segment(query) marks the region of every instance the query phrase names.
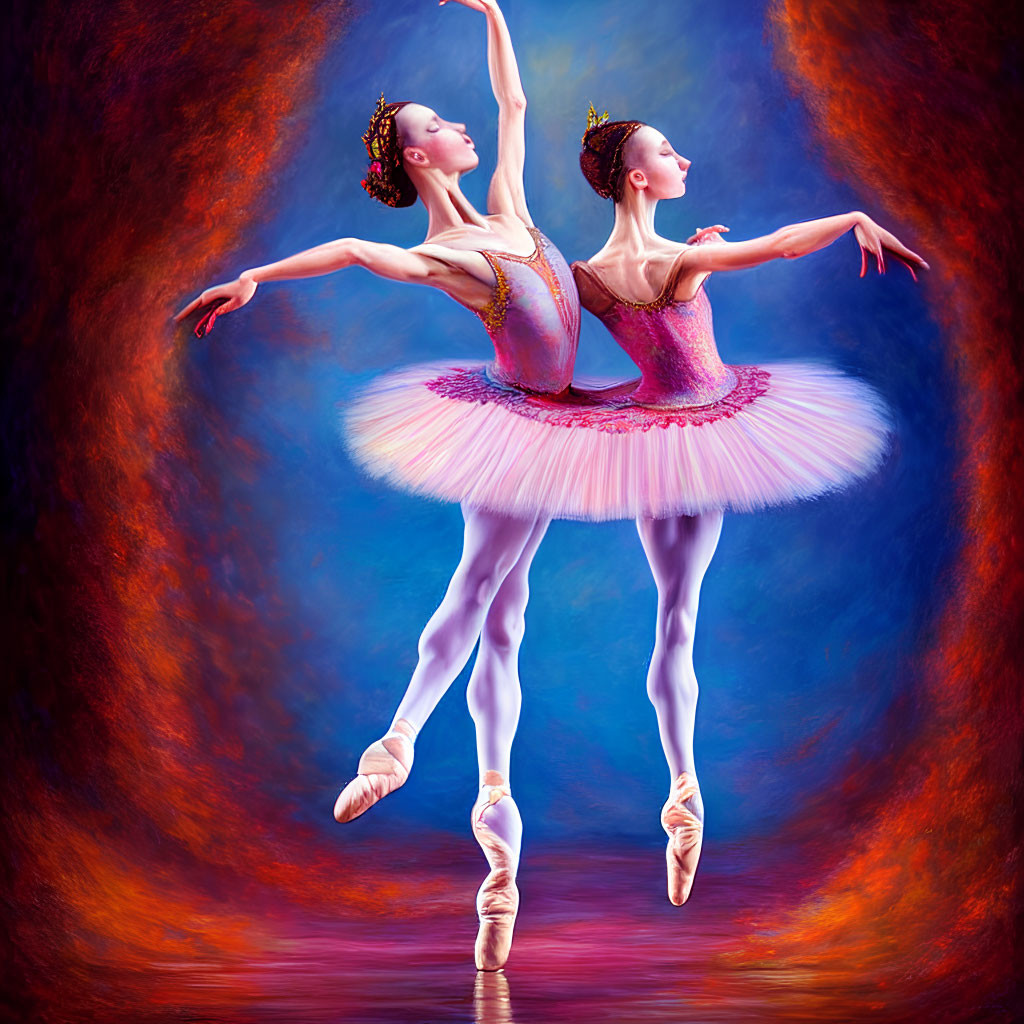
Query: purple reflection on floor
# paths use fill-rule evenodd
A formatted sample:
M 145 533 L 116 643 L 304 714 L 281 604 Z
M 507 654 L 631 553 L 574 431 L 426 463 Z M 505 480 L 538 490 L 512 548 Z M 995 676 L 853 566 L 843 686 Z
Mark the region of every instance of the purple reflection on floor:
M 262 958 L 169 960 L 152 963 L 144 1008 L 130 1018 L 136 1021 L 166 1019 L 212 1022 L 279 1022 L 397 1024 L 460 1022 L 483 1024 L 549 1024 L 553 1022 L 591 1022 L 846 1021 L 868 1013 L 873 1020 L 905 1020 L 914 998 L 909 994 L 881 993 L 869 978 L 817 976 L 813 970 L 794 972 L 736 958 L 758 918 L 772 919 L 782 902 L 798 899 L 796 880 L 780 883 L 780 872 L 763 864 L 750 848 L 706 846 L 691 898 L 683 909 L 667 902 L 663 849 L 532 849 L 519 877 L 522 899 L 514 946 L 504 973 L 478 975 L 473 963 L 475 889 L 487 872 L 482 858 L 469 844 L 404 853 L 403 877 L 441 876 L 450 884 L 431 904 L 402 907 L 398 888 L 393 915 L 351 916 L 341 921 L 268 910 L 266 920 L 277 929 Z M 382 853 L 377 843 L 366 847 L 367 857 Z

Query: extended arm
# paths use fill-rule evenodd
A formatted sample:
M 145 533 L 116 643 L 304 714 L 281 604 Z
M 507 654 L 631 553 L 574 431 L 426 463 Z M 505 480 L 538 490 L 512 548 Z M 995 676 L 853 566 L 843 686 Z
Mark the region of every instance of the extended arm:
M 498 156 L 488 195 L 488 212 L 494 214 L 510 214 L 533 226 L 526 203 L 523 176 L 525 157 L 525 119 L 526 101 L 510 36 L 502 13 L 495 0 L 456 0 L 464 5 L 483 12 L 487 19 L 488 64 L 492 89 L 499 108 Z
M 243 271 L 235 281 L 209 288 L 180 311 L 174 318 L 178 323 L 197 309 L 214 302 L 219 304 L 202 318 L 196 328 L 197 335 L 201 337 L 211 329 L 217 316 L 239 309 L 251 299 L 258 285 L 267 281 L 290 280 L 324 275 L 351 266 L 361 266 L 380 276 L 399 281 L 432 285 L 455 294 L 460 291 L 459 284 L 466 279 L 466 271 L 456 265 L 429 255 L 386 244 L 369 242 L 354 238 L 343 238 L 320 245 L 273 263 Z
M 784 226 L 769 235 L 742 242 L 693 247 L 683 259 L 684 266 L 693 273 L 745 269 L 778 258 L 797 258 L 826 247 L 852 228 L 862 251 L 861 277 L 866 273 L 868 252 L 875 258 L 880 272 L 885 270 L 884 254 L 887 250 L 908 267 L 914 277 L 914 265 L 928 269 L 928 265 L 921 257 L 904 246 L 897 238 L 859 211 Z
M 296 279 L 324 275 L 349 266 L 362 266 L 381 276 L 400 281 L 418 283 L 434 283 L 431 279 L 442 265 L 424 255 L 392 245 L 369 242 L 354 238 L 342 238 L 315 247 L 274 263 L 244 271 L 239 278 L 240 282 L 248 280 L 258 284 L 269 281 Z

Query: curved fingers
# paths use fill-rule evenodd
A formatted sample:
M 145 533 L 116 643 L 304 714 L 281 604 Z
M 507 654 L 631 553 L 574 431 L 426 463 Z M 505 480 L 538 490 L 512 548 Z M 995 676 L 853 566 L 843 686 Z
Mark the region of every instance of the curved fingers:
M 173 317 L 174 322 L 179 322 L 203 304 L 201 295 L 189 303 Z
M 216 318 L 221 314 L 229 311 L 230 301 L 226 301 L 214 306 L 201 317 L 194 328 L 193 333 L 197 338 L 201 338 L 208 334 L 213 328 Z
M 904 258 L 898 253 L 893 253 L 901 263 L 907 267 L 915 283 L 918 280 L 917 275 L 911 262 Z
M 455 2 L 474 10 L 485 12 L 487 7 L 479 0 L 439 0 L 439 6 L 441 7 L 445 6 L 448 2 Z
M 696 229 L 695 233 L 688 238 L 686 244 L 690 245 L 694 244 L 698 244 L 706 238 L 729 231 L 728 227 L 719 224 L 714 226 Z
M 912 269 L 912 263 L 924 269 L 930 269 L 928 263 L 919 255 L 904 245 L 897 239 L 893 238 L 892 243 L 885 246 L 894 255 Z
M 861 254 L 861 267 L 859 276 L 864 278 L 868 269 L 868 259 L 869 253 L 876 261 L 878 272 L 882 274 L 886 273 L 885 252 L 894 257 L 908 269 L 914 281 L 918 281 L 915 265 L 919 268 L 930 269 L 929 264 L 918 255 L 894 239 L 892 243 L 880 241 L 876 248 L 867 243 L 859 243 Z
M 915 269 L 915 263 L 919 268 L 930 269 L 929 264 L 918 255 L 905 247 L 902 246 L 898 249 L 891 246 L 887 247 L 891 254 L 905 266 L 906 266 L 915 282 L 918 278 Z

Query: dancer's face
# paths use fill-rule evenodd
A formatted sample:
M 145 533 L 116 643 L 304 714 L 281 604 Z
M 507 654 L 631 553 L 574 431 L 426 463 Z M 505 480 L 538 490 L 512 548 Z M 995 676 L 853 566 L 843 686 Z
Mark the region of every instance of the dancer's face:
M 665 136 L 651 126 L 643 125 L 634 132 L 627 141 L 624 160 L 627 169 L 627 183 L 637 190 L 646 190 L 651 199 L 666 199 L 682 197 L 686 190 L 685 181 L 691 162 L 676 152 Z
M 403 147 L 403 157 L 406 167 L 435 168 L 445 173 L 464 173 L 476 167 L 479 162 L 472 139 L 466 132 L 464 124 L 446 121 L 430 108 L 416 103 L 408 103 L 397 112 L 395 121 Z

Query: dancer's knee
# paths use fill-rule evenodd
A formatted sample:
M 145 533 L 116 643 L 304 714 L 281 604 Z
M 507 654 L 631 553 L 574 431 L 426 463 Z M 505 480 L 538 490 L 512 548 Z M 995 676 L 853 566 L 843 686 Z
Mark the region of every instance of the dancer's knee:
M 460 605 L 480 611 L 486 611 L 515 563 L 511 556 L 505 558 L 493 557 L 478 557 L 461 564 L 452 582 L 452 588 L 456 590 L 455 596 Z
M 486 617 L 482 632 L 482 641 L 497 654 L 507 656 L 518 652 L 525 633 L 525 614 L 521 605 L 517 603 L 516 607 L 492 605 Z
M 691 672 L 661 672 L 651 673 L 647 681 L 647 696 L 656 708 L 669 704 L 676 704 L 681 701 L 686 705 L 695 705 L 699 695 L 699 689 L 695 675 Z
M 681 648 L 692 649 L 696 630 L 696 610 L 683 603 L 677 603 L 659 612 L 659 633 L 662 644 L 675 653 Z

